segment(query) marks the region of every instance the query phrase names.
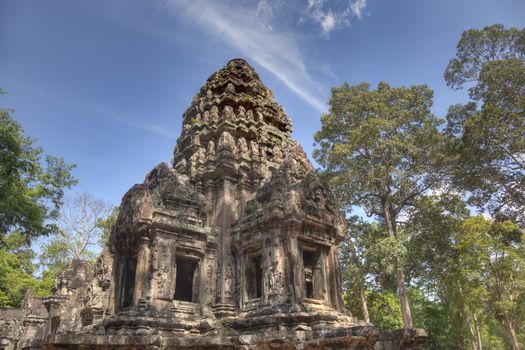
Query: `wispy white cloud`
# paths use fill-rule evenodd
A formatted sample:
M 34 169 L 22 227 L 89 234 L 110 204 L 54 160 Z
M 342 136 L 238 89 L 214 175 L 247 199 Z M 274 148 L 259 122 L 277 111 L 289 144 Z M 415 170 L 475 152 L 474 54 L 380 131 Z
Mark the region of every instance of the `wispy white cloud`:
M 306 9 L 307 19 L 315 23 L 320 26 L 321 33 L 325 38 L 329 37 L 331 32 L 339 28 L 345 27 L 350 25 L 350 18 L 352 14 L 361 20 L 364 10 L 367 4 L 367 0 L 336 1 L 318 0 L 308 0 L 307 8 Z
M 325 112 L 327 108 L 323 98 L 316 91 L 317 84 L 310 75 L 306 66 L 304 57 L 293 34 L 289 32 L 277 31 L 270 28 L 258 17 L 257 10 L 237 4 L 235 6 L 224 1 L 188 0 L 159 0 L 164 8 L 172 11 L 172 14 L 188 20 L 210 35 L 233 48 L 251 61 L 256 63 L 274 75 L 293 91 L 319 112 Z M 259 16 L 262 10 L 268 16 L 273 16 L 275 7 L 270 11 L 266 6 L 273 5 L 268 2 L 259 7 Z
M 353 14 L 360 19 L 362 18 L 363 14 L 363 12 L 367 4 L 367 0 L 357 0 L 353 2 L 350 7 Z
M 262 20 L 269 30 L 273 30 L 272 20 L 281 12 L 284 6 L 284 0 L 260 0 L 257 5 L 256 11 L 256 15 Z

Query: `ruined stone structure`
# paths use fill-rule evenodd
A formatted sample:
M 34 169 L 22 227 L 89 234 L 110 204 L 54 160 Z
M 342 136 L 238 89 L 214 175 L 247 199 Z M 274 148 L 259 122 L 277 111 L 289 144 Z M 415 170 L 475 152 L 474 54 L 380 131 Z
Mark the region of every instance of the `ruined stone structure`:
M 425 337 L 422 330 L 409 330 L 381 335 L 373 325 L 356 320 L 342 305 L 337 244 L 343 239 L 344 221 L 332 195 L 321 183 L 300 145 L 291 139 L 292 123 L 267 87 L 263 85 L 254 69 L 241 59 L 235 59 L 213 75 L 194 97 L 190 107 L 183 113 L 183 128 L 175 149 L 172 167 L 165 163 L 157 165 L 147 176 L 144 183 L 133 187 L 124 196 L 117 222 L 113 229 L 107 250 L 97 262 L 94 272 L 89 274 L 81 262 L 75 262 L 59 277 L 53 296 L 38 301 L 47 308 L 46 317 L 34 337 L 41 343 L 29 346 L 50 349 L 182 349 L 186 348 L 241 349 L 416 349 Z M 13 320 L 5 339 L 16 339 L 26 321 L 24 311 L 4 318 Z M 18 343 L 18 348 L 28 348 L 23 341 Z

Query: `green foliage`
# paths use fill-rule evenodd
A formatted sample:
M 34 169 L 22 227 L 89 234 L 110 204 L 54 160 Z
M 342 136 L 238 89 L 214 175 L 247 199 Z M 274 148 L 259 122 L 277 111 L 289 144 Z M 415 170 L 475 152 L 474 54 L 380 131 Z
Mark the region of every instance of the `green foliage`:
M 98 244 L 104 250 L 108 243 L 112 228 L 114 225 L 118 216 L 120 207 L 116 206 L 111 211 L 108 217 L 100 219 L 97 223 L 97 228 L 101 230 L 100 238 Z
M 30 288 L 34 288 L 37 284 L 35 279 L 30 272 L 24 271 L 22 266 L 25 262 L 18 259 L 17 255 L 9 252 L 4 249 L 0 249 L 0 302 L 2 302 L 1 307 L 15 307 L 19 306 L 26 292 Z
M 56 272 L 64 268 L 69 261 L 71 261 L 71 258 L 69 254 L 69 248 L 70 244 L 65 238 L 59 237 L 53 237 L 43 244 L 41 253 L 39 257 L 40 263 L 45 266 L 48 271 Z
M 475 272 L 468 275 L 471 279 L 471 283 L 479 283 L 482 290 L 479 294 L 486 303 L 487 310 L 506 327 L 522 324 L 525 320 L 522 310 L 525 310 L 525 237 L 524 233 L 517 224 L 509 221 L 493 222 L 479 216 L 466 219 L 461 226 L 461 235 L 458 239 L 456 247 L 461 259 L 462 268 Z
M 34 289 L 35 295 L 40 296 L 47 296 L 51 295 L 52 289 L 54 285 L 55 281 L 56 273 L 57 275 L 58 270 L 54 270 L 48 269 L 44 271 L 43 271 L 41 276 L 37 285 Z
M 389 330 L 403 327 L 403 320 L 401 312 L 399 298 L 394 292 L 387 292 L 380 290 L 367 290 L 365 294 L 371 321 L 376 326 L 384 330 Z M 360 319 L 364 319 L 359 301 L 359 297 L 350 293 L 343 293 L 343 299 L 347 308 L 352 311 L 353 315 Z
M 398 296 L 395 293 L 387 292 L 368 291 L 367 296 L 367 301 L 368 303 L 371 321 L 378 327 L 385 330 L 401 328 L 403 327 L 403 320 Z
M 63 191 L 76 183 L 70 172 L 74 165 L 67 165 L 61 158 L 44 155 L 42 149 L 34 146 L 34 140 L 24 135 L 21 125 L 11 118 L 12 110 L 0 109 L 0 236 L 0 245 L 5 244 L 4 240 L 7 235 L 15 230 L 21 233 L 28 241 L 33 237 L 44 235 L 56 232 L 57 228 L 50 220 L 57 218 L 62 201 Z
M 430 112 L 433 92 L 425 85 L 395 88 L 391 87 L 382 81 L 375 90 L 370 90 L 370 84 L 364 83 L 354 86 L 346 84 L 332 89 L 329 112 L 321 117 L 322 129 L 314 135 L 318 146 L 313 155 L 324 168 L 323 177 L 328 180 L 346 209 L 351 210 L 352 206 L 360 206 L 371 216 L 375 216 L 386 229 L 387 236 L 375 240 L 366 253 L 383 259 L 366 259 L 374 262 L 376 269 L 383 268 L 396 278 L 396 285 L 400 299 L 405 327 L 412 328 L 412 323 L 403 270 L 404 232 L 398 228 L 398 218 L 428 190 L 438 188 L 443 178 L 441 165 L 445 157 L 446 137 L 437 129 L 442 122 Z
M 4 245 L 0 247 L 0 307 L 19 307 L 28 289 L 38 287 L 39 283 L 32 275 L 36 268 L 32 262 L 35 255 L 33 251 L 27 246 L 26 237 L 21 232 L 15 231 L 4 237 Z
M 471 86 L 468 93 L 473 101 L 463 105 L 454 105 L 449 108 L 447 131 L 457 139 L 451 151 L 451 169 L 455 185 L 459 188 L 468 192 L 470 204 L 489 211 L 495 216 L 515 219 L 525 226 L 525 196 L 522 190 L 525 182 L 525 29 L 519 30 L 515 28 L 506 29 L 501 25 L 494 25 L 480 30 L 469 30 L 464 33 L 458 44 L 456 57 L 450 60 L 445 75 L 448 85 L 454 88 L 460 88 L 467 84 Z
M 348 230 L 346 236 L 346 240 L 341 243 L 340 248 L 340 260 L 343 279 L 343 290 L 348 293 L 353 293 L 358 296 L 359 288 L 368 286 L 382 289 L 395 291 L 395 270 L 396 266 L 394 257 L 402 254 L 402 249 L 398 241 L 389 237 L 385 227 L 376 223 L 369 223 L 361 220 L 356 217 L 351 217 L 348 221 Z
M 455 277 L 463 287 L 460 298 L 472 313 L 482 314 L 481 327 L 485 348 L 488 342 L 495 348 L 503 348 L 494 336 L 495 331 L 505 335 L 507 346 L 517 350 L 521 331 L 515 327 L 523 322 L 523 313 L 515 310 L 523 310 L 524 266 L 523 234 L 518 225 L 525 226 L 525 197 L 522 190 L 525 184 L 525 29 L 506 29 L 501 25 L 494 25 L 478 30 L 467 30 L 458 43 L 456 57 L 450 60 L 445 76 L 448 85 L 454 88 L 469 86 L 469 95 L 472 101 L 464 105 L 451 105 L 447 117 L 447 133 L 455 138 L 450 149 L 450 174 L 456 188 L 467 195 L 469 203 L 492 214 L 494 221 L 487 220 L 482 217 L 467 218 L 461 223 L 452 243 L 456 264 Z M 492 325 L 489 332 L 488 324 Z
M 459 319 L 450 313 L 457 313 L 457 308 L 446 303 L 440 302 L 436 300 L 431 300 L 423 294 L 421 290 L 413 287 L 410 291 L 410 296 L 414 321 L 416 326 L 427 330 L 429 337 L 425 345 L 424 349 L 463 349 L 460 346 L 463 328 L 461 322 L 450 322 Z
M 405 227 L 408 237 L 406 245 L 407 254 L 406 261 L 406 271 L 425 291 L 437 298 L 442 297 L 450 275 L 454 277 L 457 273 L 458 260 L 453 247 L 456 235 L 463 220 L 469 216 L 469 211 L 464 203 L 458 196 L 445 194 L 438 196 L 427 196 L 420 199 L 413 208 L 408 211 L 407 222 Z
M 419 195 L 438 184 L 441 178 L 435 168 L 439 162 L 444 143 L 444 137 L 438 132 L 438 127 L 441 123 L 430 111 L 433 93 L 426 85 L 394 88 L 383 82 L 378 85 L 377 90 L 370 90 L 370 85 L 366 83 L 351 86 L 346 83 L 339 87 L 333 88 L 330 100 L 330 111 L 321 117 L 322 129 L 314 135 L 318 146 L 313 155 L 319 163 L 325 167 L 325 175 L 347 209 L 354 205 L 363 207 L 368 214 L 383 218 L 384 214 L 384 201 L 388 200 L 392 213 L 396 216 Z
M 472 349 L 481 345 L 485 349 L 517 349 L 525 342 L 525 238 L 523 229 L 525 225 L 525 91 L 525 29 L 506 29 L 499 24 L 482 29 L 466 31 L 458 44 L 456 57 L 451 60 L 444 75 L 448 85 L 454 88 L 468 87 L 471 101 L 464 105 L 450 106 L 446 128 L 440 129 L 440 122 L 429 112 L 433 93 L 424 86 L 395 89 L 382 82 L 375 91 L 366 83 L 353 86 L 345 84 L 332 90 L 329 113 L 322 116 L 322 129 L 316 135 L 317 148 L 314 156 L 324 168 L 323 177 L 328 180 L 349 213 L 356 205 L 378 221 L 365 222 L 349 217 L 347 240 L 341 244 L 342 277 L 345 303 L 357 317 L 363 317 L 363 304 L 360 299 L 364 290 L 371 321 L 384 329 L 398 328 L 407 322 L 395 293 L 402 285 L 392 277 L 401 270 L 407 277 L 414 325 L 429 330 L 429 337 L 424 349 Z M 470 215 L 469 204 L 493 214 L 491 219 Z M 482 343 L 478 344 L 477 331 Z
M 525 55 L 525 30 L 519 30 L 515 28 L 505 30 L 503 25 L 498 24 L 486 27 L 482 30 L 473 29 L 465 31 L 457 45 L 457 50 L 456 57 L 450 60 L 444 75 L 448 85 L 454 88 L 461 88 L 465 83 L 476 82 L 486 63 L 516 58 L 524 59 Z

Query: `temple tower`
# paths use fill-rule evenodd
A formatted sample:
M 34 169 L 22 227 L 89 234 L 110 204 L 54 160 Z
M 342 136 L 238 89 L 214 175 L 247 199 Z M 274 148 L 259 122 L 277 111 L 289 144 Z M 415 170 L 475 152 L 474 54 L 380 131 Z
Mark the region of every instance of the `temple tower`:
M 343 239 L 344 219 L 330 192 L 320 181 L 300 145 L 291 138 L 291 121 L 252 67 L 245 60 L 234 59 L 210 77 L 193 99 L 190 107 L 184 112 L 182 132 L 176 143 L 172 164 L 160 163 L 148 174 L 142 184 L 135 185 L 124 195 L 117 220 L 110 237 L 108 247 L 85 283 L 64 295 L 57 287 L 55 295 L 44 300 L 49 316 L 40 344 L 46 349 L 270 349 L 393 349 L 416 349 L 424 338 L 424 331 L 404 330 L 399 335 L 380 334 L 374 326 L 355 319 L 342 305 L 337 245 Z

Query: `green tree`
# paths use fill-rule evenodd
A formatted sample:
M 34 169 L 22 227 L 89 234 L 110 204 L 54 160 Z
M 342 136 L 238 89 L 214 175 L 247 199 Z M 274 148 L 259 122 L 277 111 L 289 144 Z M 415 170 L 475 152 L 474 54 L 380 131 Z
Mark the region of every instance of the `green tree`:
M 65 188 L 69 188 L 76 183 L 70 172 L 74 166 L 65 163 L 62 159 L 43 154 L 43 150 L 34 145 L 34 140 L 25 135 L 20 124 L 11 118 L 12 110 L 0 108 L 0 245 L 5 244 L 5 239 L 10 232 L 16 231 L 26 237 L 27 241 L 36 236 L 57 232 L 57 227 L 53 222 L 58 216 Z
M 358 216 L 353 216 L 347 219 L 347 229 L 346 238 L 340 245 L 340 265 L 342 280 L 342 287 L 345 298 L 346 306 L 352 311 L 354 315 L 360 317 L 367 323 L 371 322 L 368 304 L 369 291 L 372 289 L 381 290 L 384 284 L 391 286 L 391 279 L 392 273 L 391 266 L 391 252 L 388 248 L 383 250 L 383 239 L 386 237 L 384 228 L 374 223 L 369 223 L 362 220 Z
M 353 206 L 360 206 L 370 215 L 375 216 L 386 228 L 390 238 L 394 243 L 400 240 L 398 229 L 399 218 L 417 199 L 430 189 L 439 187 L 442 177 L 437 166 L 440 162 L 445 142 L 444 136 L 437 130 L 441 122 L 430 112 L 433 93 L 426 85 L 394 88 L 383 82 L 374 90 L 370 90 L 370 84 L 364 83 L 354 86 L 347 84 L 332 89 L 329 112 L 321 117 L 322 129 L 314 135 L 318 146 L 313 155 L 325 169 L 324 174 L 348 210 Z M 396 281 L 405 327 L 413 327 L 402 263 L 394 251 Z
M 470 272 L 467 276 L 471 283 L 477 283 L 481 285 L 481 290 L 479 299 L 484 300 L 487 311 L 496 317 L 506 331 L 508 340 L 513 350 L 520 350 L 520 329 L 515 326 L 521 324 L 525 321 L 523 313 L 525 306 L 525 235 L 522 229 L 515 223 L 511 221 L 490 221 L 480 216 L 466 219 L 463 223 L 455 247 L 460 258 L 460 265 L 462 269 Z
M 367 298 L 369 306 L 370 316 L 371 319 L 374 324 L 381 329 L 385 330 L 389 330 L 398 328 L 402 328 L 404 323 L 402 314 L 400 311 L 401 309 L 399 297 L 394 293 L 386 291 L 378 291 L 372 290 L 367 292 Z
M 427 196 L 419 200 L 416 206 L 409 211 L 406 229 L 410 238 L 407 245 L 407 272 L 424 292 L 433 298 L 441 308 L 448 323 L 458 325 L 462 319 L 464 323 L 460 329 L 465 332 L 454 332 L 448 338 L 457 337 L 453 343 L 459 344 L 463 342 L 463 338 L 468 335 L 471 349 L 476 350 L 481 349 L 481 339 L 476 339 L 477 321 L 476 315 L 477 311 L 472 309 L 472 301 L 479 297 L 479 283 L 473 283 L 472 277 L 477 270 L 469 270 L 466 265 L 462 265 L 456 250 L 455 246 L 462 223 L 470 214 L 464 202 L 456 195 L 441 194 L 443 195 Z M 443 333 L 448 327 L 432 329 L 431 342 L 437 339 L 444 339 Z M 430 326 L 435 326 L 431 321 Z
M 48 295 L 51 289 L 51 285 L 45 286 L 50 283 L 44 278 L 38 279 L 34 277 L 37 267 L 33 262 L 36 256 L 35 252 L 31 248 L 25 235 L 18 231 L 13 231 L 4 237 L 4 243 L 0 248 L 0 307 L 7 308 L 20 307 L 21 304 L 28 290 L 31 289 L 35 290 L 36 294 L 42 296 Z
M 340 265 L 342 280 L 342 288 L 346 305 L 351 309 L 355 316 L 361 317 L 365 322 L 369 323 L 370 319 L 366 297 L 366 293 L 367 287 L 365 279 L 366 272 L 363 259 L 360 253 L 361 251 L 357 246 L 357 242 L 358 238 L 347 232 L 347 239 L 342 242 L 339 248 L 340 258 Z
M 520 333 L 518 325 L 524 320 L 522 315 L 525 283 L 525 253 L 523 245 L 523 231 L 512 221 L 491 221 L 479 216 L 471 218 L 465 204 L 456 196 L 442 194 L 438 196 L 429 196 L 422 198 L 408 214 L 406 229 L 409 237 L 407 248 L 407 272 L 422 290 L 441 308 L 448 323 L 456 325 L 453 333 L 446 335 L 447 327 L 437 327 L 430 319 L 423 317 L 423 325 L 431 331 L 430 342 L 441 339 L 438 343 L 444 344 L 443 339 L 455 336 L 455 344 L 460 344 L 466 337 L 471 349 L 481 350 L 483 347 L 493 349 L 505 349 L 501 339 L 505 338 L 513 349 L 518 349 Z
M 37 281 L 32 275 L 35 270 L 35 265 L 31 262 L 35 255 L 33 251 L 27 247 L 26 237 L 18 231 L 14 231 L 4 237 L 3 245 L 0 249 L 0 307 L 19 307 L 28 289 L 37 287 Z
M 456 89 L 469 86 L 469 95 L 472 101 L 464 105 L 455 105 L 450 107 L 447 117 L 448 122 L 447 131 L 456 138 L 451 165 L 454 181 L 457 187 L 468 192 L 470 203 L 497 216 L 512 218 L 525 225 L 525 130 L 525 29 L 519 30 L 515 28 L 506 29 L 501 25 L 496 24 L 480 30 L 469 30 L 464 32 L 458 44 L 456 57 L 450 60 L 445 73 L 446 84 Z

